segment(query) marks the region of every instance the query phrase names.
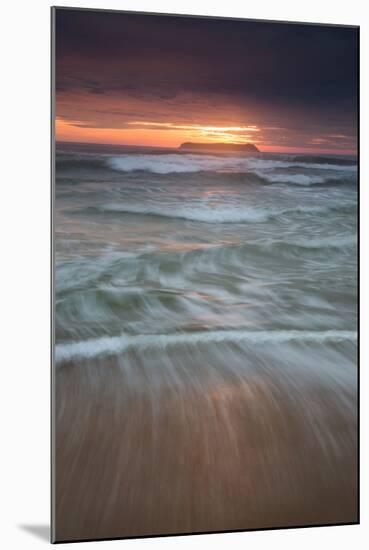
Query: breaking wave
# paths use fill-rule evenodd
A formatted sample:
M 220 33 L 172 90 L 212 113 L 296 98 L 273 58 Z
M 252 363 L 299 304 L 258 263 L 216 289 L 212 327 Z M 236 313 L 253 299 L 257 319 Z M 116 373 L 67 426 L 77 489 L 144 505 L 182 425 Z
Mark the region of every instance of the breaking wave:
M 173 206 L 175 207 L 166 207 L 122 204 L 115 204 L 111 203 L 101 207 L 101 211 L 112 212 L 118 212 L 124 214 L 137 214 L 173 218 L 209 223 L 229 223 L 252 222 L 263 222 L 269 219 L 269 217 L 275 215 L 274 212 L 266 209 L 246 208 L 229 208 L 183 207 Z
M 161 206 L 155 205 L 140 205 L 117 203 L 109 203 L 97 208 L 99 211 L 104 212 L 145 215 L 181 219 L 191 221 L 207 223 L 253 223 L 264 222 L 276 217 L 290 213 L 305 214 L 323 214 L 333 210 L 337 211 L 349 209 L 348 205 L 321 206 L 298 206 L 294 208 L 282 208 L 222 207 L 212 208 L 205 205 L 201 207 L 195 206 L 180 207 L 176 205 Z
M 105 161 L 110 168 L 116 171 L 128 172 L 135 171 L 145 171 L 159 174 L 182 173 L 192 173 L 205 171 L 245 173 L 253 172 L 271 182 L 281 182 L 303 184 L 323 183 L 328 179 L 339 179 L 347 174 L 356 174 L 356 165 L 349 165 L 314 163 L 257 158 L 253 157 L 236 157 L 186 154 L 150 155 L 123 155 L 109 158 Z M 269 173 L 277 169 L 295 169 L 293 168 L 329 172 L 325 175 L 277 174 Z
M 225 342 L 236 343 L 244 341 L 256 344 L 271 343 L 281 343 L 293 341 L 318 343 L 319 344 L 327 342 L 356 341 L 357 335 L 356 331 L 338 330 L 318 331 L 296 330 L 264 331 L 217 330 L 213 331 L 203 331 L 195 333 L 160 334 L 131 335 L 125 334 L 109 337 L 104 337 L 83 341 L 56 345 L 55 358 L 57 363 L 61 363 L 76 359 L 86 359 L 119 354 L 131 349 L 145 350 L 152 349 L 165 349 L 171 346 L 182 345 L 196 345 L 210 343 L 221 343 Z

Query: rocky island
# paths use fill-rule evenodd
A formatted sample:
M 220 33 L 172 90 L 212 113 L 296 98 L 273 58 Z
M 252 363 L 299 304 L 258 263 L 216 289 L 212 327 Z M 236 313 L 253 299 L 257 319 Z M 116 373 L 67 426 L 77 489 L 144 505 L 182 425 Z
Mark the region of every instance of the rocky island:
M 182 151 L 186 151 L 206 153 L 236 153 L 255 153 L 260 151 L 254 144 L 248 143 L 241 144 L 231 143 L 219 143 L 215 142 L 209 143 L 204 143 L 184 142 L 178 147 Z

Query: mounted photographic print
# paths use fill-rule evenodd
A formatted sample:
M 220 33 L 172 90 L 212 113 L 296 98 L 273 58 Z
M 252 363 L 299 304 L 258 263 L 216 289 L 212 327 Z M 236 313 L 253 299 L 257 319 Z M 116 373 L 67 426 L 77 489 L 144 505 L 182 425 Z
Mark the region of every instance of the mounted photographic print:
M 358 523 L 358 356 L 357 352 L 358 176 L 358 27 L 63 8 L 52 8 L 53 232 L 52 496 L 52 541 L 58 542 Z

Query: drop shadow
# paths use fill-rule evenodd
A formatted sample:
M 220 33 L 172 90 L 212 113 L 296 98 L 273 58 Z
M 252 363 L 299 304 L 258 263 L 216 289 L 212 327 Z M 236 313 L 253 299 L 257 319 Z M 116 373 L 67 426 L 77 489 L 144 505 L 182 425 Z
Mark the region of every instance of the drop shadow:
M 19 528 L 23 530 L 48 543 L 50 542 L 50 526 L 45 524 L 44 525 L 36 524 L 35 525 L 31 524 L 29 525 L 19 525 Z

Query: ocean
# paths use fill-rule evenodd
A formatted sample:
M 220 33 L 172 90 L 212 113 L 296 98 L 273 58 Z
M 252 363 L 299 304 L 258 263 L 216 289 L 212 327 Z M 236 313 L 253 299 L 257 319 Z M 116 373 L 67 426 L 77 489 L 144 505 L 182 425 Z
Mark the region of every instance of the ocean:
M 56 149 L 55 220 L 55 372 L 56 502 L 57 526 L 66 538 L 89 538 L 352 522 L 357 520 L 357 167 L 355 157 L 260 153 L 245 156 L 195 154 L 156 149 L 59 143 Z

